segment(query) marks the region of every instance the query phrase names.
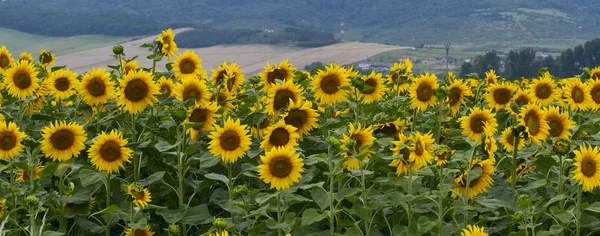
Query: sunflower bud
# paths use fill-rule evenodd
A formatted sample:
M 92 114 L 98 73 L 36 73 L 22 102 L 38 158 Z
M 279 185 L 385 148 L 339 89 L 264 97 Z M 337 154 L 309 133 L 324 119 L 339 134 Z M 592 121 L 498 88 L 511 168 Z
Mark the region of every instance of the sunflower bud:
M 123 46 L 119 44 L 119 45 L 114 46 L 112 50 L 114 54 L 115 55 L 124 55 L 124 48 Z
M 39 201 L 37 197 L 33 195 L 30 195 L 26 197 L 26 202 L 29 204 L 33 205 L 37 205 Z
M 541 77 L 542 77 L 547 73 L 549 73 L 547 68 L 541 68 L 538 72 L 538 76 Z
M 179 225 L 175 224 L 171 224 L 170 226 L 169 224 L 169 233 L 172 235 L 179 235 L 181 232 Z
M 51 56 L 50 52 L 43 51 L 39 56 L 39 58 L 38 58 L 41 64 L 46 64 L 50 63 L 52 59 L 52 54 Z
M 187 110 L 182 106 L 175 106 L 170 110 L 170 114 L 176 124 L 181 124 L 187 117 Z
M 222 218 L 215 218 L 213 221 L 213 226 L 217 227 L 219 230 L 223 230 L 227 228 L 227 224 L 229 224 Z
M 338 147 L 341 146 L 342 143 L 341 142 L 338 138 L 331 136 L 327 138 L 327 142 L 330 146 L 334 147 Z
M 261 78 L 258 76 L 251 76 L 249 80 L 250 84 L 256 85 L 260 83 L 261 82 Z
M 519 222 L 523 220 L 524 219 L 524 215 L 522 211 L 518 211 L 514 213 L 512 217 L 514 223 L 515 222 Z
M 233 192 L 234 196 L 244 195 L 248 190 L 248 187 L 245 185 L 238 185 L 234 187 Z
M 570 149 L 570 144 L 571 144 L 569 140 L 562 138 L 556 138 L 558 139 L 554 139 L 552 144 L 553 148 L 553 150 L 556 154 L 563 155 L 569 153 Z
M 447 163 L 447 162 L 455 152 L 454 150 L 453 150 L 449 147 L 445 145 L 441 145 L 441 146 L 434 150 L 434 155 L 436 156 L 438 164 L 440 164 Z
M 358 89 L 358 90 L 363 91 L 364 87 L 364 83 L 365 84 L 363 79 L 359 77 L 355 77 L 351 79 L 351 83 L 352 85 L 353 86 Z

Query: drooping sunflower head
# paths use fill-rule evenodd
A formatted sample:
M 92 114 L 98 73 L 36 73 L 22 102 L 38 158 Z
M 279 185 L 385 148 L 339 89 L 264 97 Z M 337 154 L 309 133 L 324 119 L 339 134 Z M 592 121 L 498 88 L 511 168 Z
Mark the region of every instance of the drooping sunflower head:
M 395 172 L 397 176 L 407 175 L 409 166 L 411 166 L 411 170 L 420 170 L 423 166 L 416 163 L 415 162 L 414 156 L 411 156 L 411 151 L 408 146 L 411 145 L 414 139 L 414 136 L 405 136 L 402 132 L 399 136 L 399 140 L 392 143 L 394 146 L 390 149 L 397 158 L 392 161 L 388 166 L 397 167 Z
M 26 52 L 22 52 L 20 55 L 19 60 L 19 62 L 30 63 L 34 63 L 34 59 L 32 55 L 32 54 Z
M 312 90 L 316 99 L 322 104 L 335 104 L 342 100 L 346 100 L 348 96 L 348 92 L 339 87 L 348 86 L 351 81 L 346 73 L 345 69 L 337 65 L 331 64 L 324 70 L 319 71 L 314 77 L 314 79 L 312 82 Z
M 375 73 L 375 71 L 372 71 L 371 74 L 363 76 L 364 83 L 365 87 L 359 94 L 362 99 L 362 103 L 367 104 L 373 103 L 374 101 L 378 101 L 382 99 L 388 90 L 388 88 L 384 86 L 384 82 L 382 79 L 382 73 Z
M 84 102 L 91 106 L 101 105 L 105 104 L 108 100 L 114 96 L 114 83 L 110 79 L 110 74 L 106 72 L 104 68 L 97 68 L 83 75 L 82 80 L 79 86 L 78 90 Z
M 6 199 L 0 199 L 0 219 L 1 219 L 7 214 L 5 214 L 7 206 L 6 205 Z
M 484 227 L 479 227 L 475 225 L 468 225 L 468 228 L 464 229 L 461 233 L 461 236 L 488 236 L 488 234 L 484 232 Z
M 0 123 L 0 159 L 12 159 L 14 158 L 23 152 L 24 147 L 20 142 L 27 136 L 23 131 L 22 133 L 14 122 L 7 122 L 3 120 Z
M 559 108 L 555 106 L 549 106 L 544 111 L 546 120 L 550 129 L 548 131 L 551 136 L 557 138 L 563 138 L 568 139 L 571 135 L 570 129 L 575 128 L 575 123 L 569 118 L 569 114 L 566 112 L 560 112 Z
M 296 131 L 298 129 L 291 125 L 286 124 L 284 120 L 282 119 L 276 123 L 266 128 L 265 134 L 261 143 L 261 148 L 265 149 L 265 151 L 268 151 L 275 147 L 293 147 L 297 146 L 297 142 L 300 136 Z
M 234 101 L 233 96 L 227 89 L 218 89 L 220 90 L 216 93 L 218 94 L 211 93 L 208 101 L 217 103 L 218 107 L 222 108 L 222 113 L 223 115 L 227 115 L 231 110 L 235 108 L 235 106 L 232 102 Z
M 512 153 L 514 149 L 514 137 L 512 133 L 512 129 L 511 127 L 507 127 L 501 132 L 499 143 L 503 144 L 504 148 L 508 153 Z M 524 139 L 520 138 L 517 145 L 517 150 L 518 150 L 522 149 L 525 145 L 525 143 Z
M 34 95 L 34 93 L 39 86 L 38 82 L 37 73 L 33 64 L 29 63 L 24 63 L 18 62 L 11 67 L 3 71 L 4 82 L 8 90 L 8 93 L 12 96 L 18 98 L 22 100 Z
M 268 92 L 269 102 L 266 107 L 266 111 L 268 115 L 274 116 L 278 115 L 281 109 L 288 108 L 290 101 L 297 103 L 304 99 L 302 95 L 304 91 L 299 85 L 294 84 L 293 80 L 287 80 L 283 83 L 279 83 L 272 85 Z
M 587 85 L 588 89 L 591 99 L 590 105 L 589 106 L 594 110 L 599 110 L 600 108 L 600 79 L 595 79 L 593 80 L 589 80 Z
M 495 83 L 490 85 L 486 90 L 487 93 L 484 96 L 489 106 L 490 107 L 494 107 L 498 110 L 502 109 L 510 103 L 512 99 L 512 94 L 517 88 L 511 83 L 504 82 L 500 83 Z
M 199 80 L 193 77 L 186 77 L 182 79 L 181 83 L 177 84 L 175 88 L 175 95 L 178 100 L 185 102 L 190 99 L 196 100 L 196 103 L 201 103 L 209 98 L 209 93 L 204 81 Z
M 17 176 L 16 181 L 19 182 L 27 182 L 27 183 L 31 181 L 30 174 L 30 173 L 28 170 L 20 169 L 17 172 Z M 34 167 L 33 172 L 33 179 L 35 180 L 39 179 L 39 173 L 44 167 L 38 161 L 38 164 Z
M 146 226 L 145 228 L 128 228 L 125 232 L 125 236 L 153 236 L 154 234 L 155 233 L 150 230 L 150 226 Z
M 167 56 L 169 61 L 172 58 L 179 49 L 174 41 L 175 35 L 170 27 L 169 29 L 163 30 L 161 34 L 157 37 L 155 41 L 159 43 L 159 47 L 161 51 L 162 54 Z
M 600 66 L 598 66 L 592 69 L 590 79 L 595 80 L 596 80 L 600 79 Z
M 574 174 L 573 179 L 583 186 L 583 191 L 588 192 L 593 191 L 596 187 L 600 186 L 600 151 L 598 147 L 590 146 L 580 146 L 578 150 L 574 150 L 575 156 L 575 161 L 572 165 L 576 167 L 572 174 Z
M 496 75 L 496 71 L 493 69 L 489 70 L 491 71 L 485 72 L 485 76 L 486 84 L 490 85 L 492 84 L 496 84 L 499 77 L 499 76 Z
M 129 162 L 133 152 L 131 149 L 126 147 L 128 141 L 123 138 L 123 133 L 113 130 L 109 133 L 102 132 L 93 142 L 89 150 L 88 151 L 91 164 L 95 166 L 100 171 L 106 171 L 109 173 L 118 173 L 120 168 L 124 168 L 123 162 Z
M 41 131 L 43 139 L 41 143 L 41 149 L 45 156 L 54 160 L 62 162 L 78 156 L 81 151 L 85 148 L 85 142 L 87 138 L 83 126 L 74 122 L 67 123 L 66 121 L 55 121 L 55 122 L 44 128 Z
M 198 136 L 200 131 L 208 131 L 213 129 L 213 125 L 215 124 L 216 120 L 220 115 L 216 114 L 218 108 L 215 102 L 209 102 L 207 103 L 197 103 L 188 111 L 188 115 L 185 121 L 185 123 L 191 122 L 198 123 L 198 126 L 192 127 L 187 130 L 187 132 L 194 141 L 198 141 Z
M 318 127 L 317 120 L 319 116 L 315 110 L 311 108 L 312 104 L 310 101 L 303 101 L 299 102 L 290 102 L 287 113 L 283 114 L 283 118 L 285 123 L 293 126 L 297 128 L 297 133 L 300 134 L 300 140 L 302 140 L 302 136 L 307 134 L 313 129 Z
M 170 79 L 168 79 L 163 76 L 158 80 L 159 92 L 162 94 L 158 97 L 166 98 L 171 97 L 174 93 L 175 86 L 172 80 Z
M 359 160 L 356 158 L 361 155 L 363 159 L 362 165 L 366 160 L 375 153 L 369 150 L 369 148 L 373 143 L 375 141 L 375 137 L 373 135 L 373 130 L 371 126 L 363 127 L 359 122 L 356 126 L 350 122 L 348 132 L 343 134 L 341 141 L 343 146 L 347 147 L 350 151 L 341 153 L 345 157 L 353 157 L 345 161 L 342 165 L 343 167 L 349 169 L 359 169 Z M 352 142 L 355 146 L 349 146 Z
M 523 178 L 523 176 L 529 173 L 533 172 L 533 171 L 535 168 L 535 166 L 527 163 L 527 160 L 523 159 L 519 159 L 516 166 L 516 172 L 517 180 Z M 512 183 L 512 174 L 508 179 L 507 181 L 510 183 Z M 534 156 L 533 155 L 530 159 L 531 161 L 535 161 L 537 158 Z
M 545 106 L 550 104 L 560 97 L 560 94 L 555 83 L 552 80 L 552 78 L 549 73 L 545 73 L 542 77 L 534 80 L 530 86 L 529 91 L 533 98 L 535 103 L 541 106 Z
M 245 155 L 246 152 L 250 149 L 251 139 L 246 125 L 241 125 L 239 119 L 234 120 L 229 116 L 222 127 L 215 125 L 215 130 L 210 133 L 208 137 L 212 140 L 209 143 L 209 151 L 216 156 L 220 156 L 222 161 L 226 163 L 233 163 Z
M 14 61 L 11 54 L 7 48 L 4 45 L 0 47 L 0 73 L 2 73 L 4 69 L 10 66 L 13 62 Z M 27 61 L 25 64 L 29 64 Z
M 237 89 L 241 86 L 245 80 L 243 73 L 239 67 L 235 62 L 229 65 L 228 65 L 226 61 L 216 69 L 211 69 L 212 73 L 211 80 L 215 87 L 227 88 L 227 91 L 231 93 Z
M 43 48 L 41 52 L 40 51 L 39 60 L 40 64 L 46 66 L 53 66 L 56 60 L 55 54 L 50 53 L 52 52 L 45 51 Z
M 126 75 L 131 72 L 137 70 L 139 66 L 138 62 L 134 60 L 127 61 L 122 60 L 123 69 L 124 71 L 124 75 Z
M 287 59 L 277 64 L 272 65 L 267 62 L 265 67 L 261 73 L 260 76 L 263 86 L 264 84 L 264 89 L 268 91 L 271 87 L 271 86 L 276 84 L 278 79 L 284 82 L 288 80 L 293 80 L 296 69 L 293 65 L 289 64 Z
M 398 119 L 394 120 L 395 121 L 389 122 L 379 123 L 375 125 L 374 134 L 382 134 L 387 137 L 390 137 L 397 138 L 400 133 L 404 132 L 405 129 L 407 125 L 405 121 L 401 121 L 399 117 Z
M 588 86 L 584 85 L 578 78 L 574 78 L 577 80 L 573 80 L 568 83 L 563 90 L 563 99 L 564 105 L 568 106 L 571 110 L 575 111 L 579 111 L 587 109 L 592 103 L 592 98 Z
M 411 108 L 416 109 L 420 111 L 424 111 L 430 106 L 437 104 L 437 99 L 434 93 L 439 86 L 437 78 L 434 74 L 425 73 L 427 74 L 421 74 L 410 86 Z
M 472 198 L 478 195 L 483 192 L 487 192 L 487 188 L 491 186 L 494 182 L 491 176 L 495 173 L 494 162 L 491 160 L 487 160 L 481 161 L 475 158 L 470 166 L 471 171 L 479 169 L 481 173 L 479 176 L 469 176 L 470 181 L 469 186 L 468 196 L 466 196 L 466 185 L 468 181 L 466 172 L 462 171 L 454 178 L 454 182 L 455 182 L 457 186 L 453 188 L 459 195 L 453 192 L 451 197 L 457 198 L 461 197 L 465 198 Z
M 445 145 L 442 145 L 434 150 L 433 154 L 435 157 L 436 161 L 436 165 L 443 165 L 447 163 L 454 154 L 455 152 L 455 150 L 454 150 L 449 147 Z
M 50 92 L 53 97 L 57 100 L 63 100 L 67 99 L 72 96 L 75 92 L 75 88 L 79 87 L 79 82 L 77 79 L 77 73 L 73 72 L 68 69 L 63 69 L 52 72 L 49 77 L 47 81 L 51 81 Z
M 477 142 L 481 141 L 482 136 L 484 132 L 484 128 L 485 123 L 489 123 L 487 124 L 496 129 L 498 125 L 497 121 L 490 109 L 482 109 L 475 107 L 476 108 L 471 108 L 470 113 L 468 116 L 460 118 L 461 126 L 462 130 L 462 134 L 467 136 L 471 139 Z
M 405 60 L 400 62 L 401 63 L 394 63 L 392 67 L 390 69 L 390 73 L 388 76 L 388 82 L 394 84 L 395 88 L 397 86 L 400 91 L 400 92 L 404 92 L 408 89 L 409 85 L 408 83 L 405 83 L 400 80 L 400 77 L 409 77 L 409 76 L 412 71 L 412 63 L 410 59 L 411 58 L 405 58 Z
M 531 104 L 521 108 L 519 121 L 521 125 L 525 126 L 530 138 L 535 144 L 540 145 L 542 141 L 544 141 L 549 133 L 550 128 L 547 121 L 544 113 L 536 104 Z
M 265 155 L 260 157 L 262 164 L 258 166 L 258 170 L 259 178 L 267 184 L 270 184 L 270 188 L 280 190 L 288 189 L 295 183 L 299 182 L 304 165 L 303 160 L 295 151 L 293 147 L 275 147 L 269 151 L 267 151 Z
M 181 79 L 184 77 L 195 77 L 202 70 L 201 59 L 194 51 L 186 50 L 184 53 L 179 55 L 175 60 L 173 64 L 174 73 L 177 78 Z
M 155 97 L 160 94 L 158 86 L 154 82 L 150 73 L 141 70 L 139 71 L 130 71 L 123 79 L 119 81 L 120 85 L 118 93 L 117 105 L 124 108 L 126 110 L 131 114 L 136 114 L 144 110 L 148 105 L 153 106 L 155 102 L 159 100 Z
M 461 105 L 465 102 L 465 97 L 474 95 L 467 85 L 461 80 L 456 79 L 448 87 L 448 91 L 449 93 L 446 101 L 449 107 L 450 107 L 451 115 L 455 116 L 460 110 Z
M 138 185 L 134 183 L 128 186 L 127 191 L 128 193 L 132 198 L 133 203 L 138 207 L 143 209 L 148 207 L 148 203 L 151 202 L 151 196 L 149 190 Z

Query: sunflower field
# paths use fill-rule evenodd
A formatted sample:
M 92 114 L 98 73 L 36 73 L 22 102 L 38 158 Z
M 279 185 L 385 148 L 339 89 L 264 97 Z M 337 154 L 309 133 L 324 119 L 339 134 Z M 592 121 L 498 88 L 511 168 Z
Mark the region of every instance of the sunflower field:
M 37 59 L 27 52 L 14 59 L 7 47 L 0 48 L 0 235 L 54 236 L 59 235 L 362 235 L 593 235 L 600 230 L 600 148 L 600 68 L 586 69 L 570 78 L 557 78 L 542 69 L 537 77 L 512 81 L 499 78 L 492 70 L 483 77 L 458 78 L 454 75 L 413 74 L 410 59 L 394 64 L 389 74 L 372 73 L 362 75 L 354 69 L 333 64 L 310 71 L 299 71 L 286 60 L 276 64 L 268 63 L 260 75 L 244 75 L 237 64 L 225 62 L 208 75 L 195 51 L 179 51 L 172 30 L 168 28 L 153 43 L 140 46 L 148 49 L 152 68 L 141 68 L 134 58 L 127 58 L 121 45 L 114 46 L 112 54 L 120 63 L 78 74 L 63 66 L 55 66 L 55 54 L 43 50 Z

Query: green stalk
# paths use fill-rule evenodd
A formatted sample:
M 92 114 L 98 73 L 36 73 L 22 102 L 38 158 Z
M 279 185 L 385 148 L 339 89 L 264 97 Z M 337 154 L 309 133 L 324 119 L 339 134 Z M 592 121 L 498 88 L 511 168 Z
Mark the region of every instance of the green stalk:
M 35 220 L 37 215 L 38 209 L 38 207 L 29 206 L 30 210 L 30 223 L 32 231 L 31 230 L 32 236 L 38 235 L 37 234 L 35 224 Z M 35 190 L 34 169 L 36 164 L 33 164 L 33 167 L 30 166 L 29 171 L 29 176 L 31 191 L 31 195 L 35 196 L 35 193 L 34 188 Z M 31 156 L 30 160 L 34 163 L 32 159 L 33 159 L 33 156 Z
M 443 100 L 439 102 L 438 111 L 438 117 L 439 125 L 437 128 L 437 130 L 435 140 L 439 143 L 441 143 L 441 134 L 443 129 L 442 127 L 443 123 L 442 118 L 443 120 L 443 113 L 442 115 L 443 109 Z
M 281 193 L 279 190 L 276 196 L 277 206 L 277 216 L 278 225 L 281 225 L 282 221 L 281 203 L 280 198 Z M 282 232 L 281 228 L 278 228 L 278 236 L 282 236 Z
M 177 147 L 178 173 L 177 171 L 178 177 L 178 198 L 179 208 L 182 209 L 185 207 L 184 202 L 184 180 L 185 176 L 184 161 L 183 155 L 184 150 L 181 150 L 184 148 L 186 135 L 185 129 L 185 125 L 181 125 L 182 129 L 181 131 L 180 131 L 178 126 L 177 131 L 178 138 L 181 134 L 181 137 L 182 141 Z M 181 223 L 180 227 L 184 233 L 188 230 L 186 230 L 186 225 L 182 223 Z
M 156 46 L 153 51 L 153 55 L 152 59 L 153 63 L 152 68 L 152 76 L 154 76 L 155 72 L 156 64 L 157 60 L 155 59 L 156 57 L 157 51 L 158 53 L 158 49 Z
M 513 149 L 512 166 L 511 173 L 512 171 L 511 183 L 511 187 L 516 190 L 517 175 L 516 171 L 517 159 L 519 138 L 521 138 L 517 135 L 513 135 Z
M 111 185 L 110 180 L 111 182 L 111 173 L 108 173 L 107 177 L 106 186 L 106 207 L 108 208 L 110 205 Z M 110 214 L 111 213 L 107 214 L 107 220 L 105 228 L 105 234 L 106 236 L 110 236 L 111 220 Z
M 412 162 L 409 162 L 408 165 L 408 171 L 407 169 L 409 179 L 409 183 L 407 189 L 408 195 L 412 195 L 412 170 L 411 172 L 412 166 Z M 412 197 L 407 203 L 408 209 L 407 213 L 408 221 L 408 229 L 410 230 L 412 222 L 412 212 L 411 208 L 412 202 Z
M 472 163 L 476 153 L 477 147 L 479 145 L 475 145 L 475 146 L 473 149 L 471 157 L 468 164 L 468 169 L 466 173 L 467 177 L 466 176 L 467 182 L 466 180 L 465 196 L 463 197 L 465 204 L 469 205 L 468 204 L 469 202 L 469 198 L 470 178 L 470 174 L 472 166 Z M 468 210 L 465 210 L 464 219 L 464 228 L 467 228 L 468 217 L 469 213 Z
M 331 152 L 331 147 L 328 147 L 328 155 L 329 177 L 329 191 L 328 195 L 329 201 L 329 209 L 330 209 L 329 213 L 330 235 L 330 236 L 334 236 L 335 234 L 335 230 L 334 219 L 335 217 L 334 200 L 333 192 L 334 188 L 334 176 L 335 168 L 333 165 L 332 157 Z
M 232 163 L 228 163 L 228 186 L 229 198 L 230 204 L 233 200 L 233 194 L 234 184 L 232 176 Z M 235 226 L 236 222 L 235 215 L 232 211 L 231 214 L 232 222 Z
M 415 130 L 415 125 L 417 118 L 417 108 L 412 108 L 414 109 L 413 112 L 413 118 L 411 126 L 411 132 L 414 132 Z
M 581 199 L 582 189 L 580 185 L 577 186 L 578 189 L 577 194 L 576 213 L 577 211 L 576 226 L 576 236 L 580 236 L 581 234 Z
M 63 196 L 64 194 L 64 177 L 62 174 L 59 178 L 60 182 L 59 183 L 59 206 L 61 210 L 64 208 Z M 66 229 L 65 219 L 63 214 L 60 214 L 60 222 L 59 220 L 60 229 Z
M 558 185 L 558 195 L 561 195 L 563 192 L 562 180 L 563 168 L 563 155 L 560 155 L 559 153 L 559 162 L 560 160 L 559 167 Z M 563 200 L 560 200 L 559 202 L 559 206 L 562 211 L 564 208 L 563 204 Z
M 439 189 L 440 193 L 438 205 L 438 211 L 439 235 L 442 236 L 443 228 L 443 202 L 444 198 L 443 183 L 443 164 L 441 164 L 439 169 L 439 173 L 440 185 Z
M 138 156 L 134 154 L 133 157 L 134 175 L 134 181 L 137 182 L 138 182 L 140 177 L 139 168 L 138 166 L 139 164 Z M 135 114 L 132 114 L 131 117 L 131 128 L 132 136 L 131 140 L 132 142 L 136 142 L 135 128 L 136 124 L 135 118 Z

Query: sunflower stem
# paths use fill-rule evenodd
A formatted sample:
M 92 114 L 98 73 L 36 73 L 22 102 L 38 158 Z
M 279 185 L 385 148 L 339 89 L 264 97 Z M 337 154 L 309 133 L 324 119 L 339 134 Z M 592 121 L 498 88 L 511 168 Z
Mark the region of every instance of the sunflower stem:
M 229 202 L 233 201 L 233 194 L 234 184 L 232 176 L 232 163 L 228 163 L 228 182 Z M 235 226 L 236 224 L 235 214 L 232 211 L 231 213 L 230 211 L 232 222 Z
M 411 132 L 414 132 L 415 130 L 415 125 L 417 117 L 417 108 L 412 108 L 414 109 L 413 112 L 412 121 L 411 128 Z
M 411 172 L 412 166 L 412 162 L 409 162 L 408 165 L 408 169 L 407 169 L 409 181 L 408 183 L 407 190 L 409 196 L 409 200 L 407 202 L 407 208 L 408 228 L 409 232 L 411 227 L 412 221 L 412 212 L 411 208 L 412 202 L 412 170 Z
M 443 108 L 443 100 L 439 102 L 438 111 L 438 118 L 439 124 L 437 127 L 436 137 L 435 140 L 439 143 L 441 143 L 441 134 L 443 130 L 442 126 L 443 124 L 443 120 L 442 122 L 443 116 L 442 117 Z
M 511 175 L 512 173 L 511 180 L 511 187 L 514 189 L 516 189 L 517 176 L 516 171 L 517 159 L 518 151 L 519 135 L 513 135 L 513 147 L 512 164 Z
M 185 127 L 184 125 L 181 125 L 181 130 L 177 127 L 177 132 L 178 138 L 181 134 L 181 141 L 179 145 L 177 145 L 178 174 L 178 198 L 179 208 L 182 209 L 185 207 L 184 202 L 184 183 L 185 173 L 184 164 L 185 164 L 183 159 L 184 153 L 183 155 L 184 150 L 182 150 L 184 147 L 186 141 L 185 140 L 186 136 Z M 182 223 L 181 222 L 181 226 L 182 232 L 187 232 L 186 229 L 186 225 Z
M 137 182 L 139 181 L 139 166 L 138 168 L 139 163 L 138 156 L 134 154 L 133 157 L 134 176 L 134 181 Z M 135 124 L 136 126 L 135 119 L 135 114 L 132 114 L 131 117 L 131 129 L 132 135 L 131 140 L 133 143 L 137 142 L 136 139 Z
M 577 214 L 576 223 L 576 236 L 580 236 L 581 232 L 580 225 L 581 227 L 581 199 L 582 189 L 581 185 L 577 185 L 578 190 L 577 193 L 577 197 L 576 210 Z
M 563 168 L 563 155 L 559 154 L 559 167 L 558 186 L 558 195 L 561 195 L 563 192 L 562 180 Z M 559 202 L 559 206 L 560 210 L 564 210 L 563 201 L 564 200 L 560 200 Z
M 64 194 L 64 175 L 60 175 L 62 176 L 59 176 L 59 181 L 60 181 L 58 185 L 59 189 L 59 199 L 58 197 L 59 202 L 59 206 L 62 211 L 64 208 L 63 196 Z M 65 221 L 64 214 L 60 214 L 60 218 L 59 225 L 61 230 L 64 229 L 66 230 L 66 226 Z
M 480 144 L 476 144 L 473 149 L 472 152 L 471 157 L 469 161 L 466 173 L 466 181 L 465 196 L 463 196 L 464 201 L 467 206 L 469 203 L 469 195 L 470 181 L 471 183 L 470 176 L 470 172 L 472 168 L 472 164 L 477 151 L 477 146 Z M 464 216 L 464 227 L 462 228 L 467 228 L 468 219 L 469 211 L 465 209 Z
M 153 51 L 153 55 L 152 59 L 153 63 L 152 68 L 152 76 L 154 76 L 155 72 L 156 64 L 157 60 L 156 59 L 156 55 L 158 51 L 158 47 L 155 47 Z
M 335 234 L 334 220 L 335 216 L 334 201 L 333 191 L 334 189 L 334 178 L 335 166 L 333 166 L 333 162 L 332 160 L 333 156 L 331 154 L 331 146 L 329 146 L 327 156 L 328 156 L 329 176 L 329 191 L 328 195 L 329 201 L 329 216 L 330 232 L 330 236 L 334 236 Z
M 439 235 L 442 236 L 443 234 L 443 202 L 444 198 L 443 183 L 443 164 L 441 164 L 439 170 L 439 179 L 440 183 L 439 189 L 440 193 L 438 205 L 438 211 Z
M 111 186 L 111 182 L 110 184 L 111 178 L 111 173 L 109 173 L 107 174 L 106 183 L 106 207 L 107 209 L 110 205 Z M 106 221 L 105 230 L 105 234 L 106 236 L 110 236 L 111 220 L 110 213 L 106 215 L 107 220 Z
M 278 225 L 281 225 L 282 221 L 281 206 L 281 201 L 280 199 L 281 191 L 278 191 L 277 196 L 276 194 L 277 208 L 277 217 Z M 278 236 L 282 236 L 282 232 L 281 228 L 278 227 Z

